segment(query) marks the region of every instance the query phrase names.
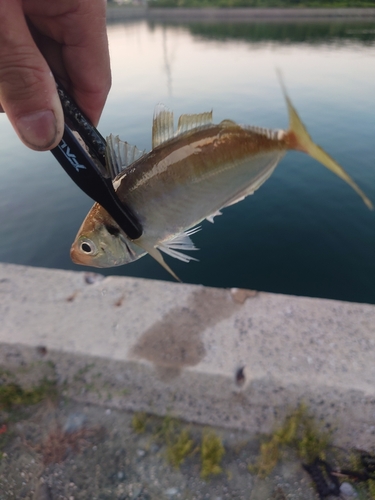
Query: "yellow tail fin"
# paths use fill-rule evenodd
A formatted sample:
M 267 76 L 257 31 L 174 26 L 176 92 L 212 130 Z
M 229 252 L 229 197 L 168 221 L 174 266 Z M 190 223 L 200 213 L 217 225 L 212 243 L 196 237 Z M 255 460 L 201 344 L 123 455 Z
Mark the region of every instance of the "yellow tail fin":
M 315 144 L 307 131 L 292 103 L 287 93 L 280 74 L 279 72 L 279 77 L 281 85 L 288 108 L 289 118 L 289 129 L 286 135 L 286 141 L 291 149 L 302 151 L 308 154 L 349 184 L 359 195 L 369 209 L 373 210 L 373 204 L 353 180 L 338 163 L 319 146 Z

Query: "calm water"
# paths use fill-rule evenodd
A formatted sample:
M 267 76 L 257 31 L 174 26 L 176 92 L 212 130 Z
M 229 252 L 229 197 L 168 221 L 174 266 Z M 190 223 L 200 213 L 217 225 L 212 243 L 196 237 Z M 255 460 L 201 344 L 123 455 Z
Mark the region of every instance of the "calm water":
M 375 24 L 310 24 L 201 24 L 167 25 L 138 23 L 110 25 L 109 30 L 113 75 L 113 87 L 99 127 L 104 136 L 112 131 L 140 148 L 150 148 L 152 112 L 156 103 L 163 102 L 179 114 L 213 109 L 216 122 L 228 117 L 238 122 L 268 127 L 287 127 L 287 113 L 274 68 L 281 68 L 291 97 L 314 139 L 341 163 L 375 203 Z M 203 230 L 195 236 L 200 262 L 187 264 L 169 259 L 169 263 L 184 282 L 226 287 L 235 286 L 269 291 L 375 303 L 375 213 L 368 210 L 357 195 L 343 182 L 312 160 L 299 153 L 288 153 L 272 177 L 255 195 L 228 209 L 212 224 L 203 222 Z M 70 262 L 69 249 L 77 230 L 92 203 L 68 178 L 49 153 L 35 153 L 20 145 L 5 116 L 0 116 L 0 261 L 38 266 L 85 270 Z M 108 270 L 106 274 L 117 274 L 169 280 L 169 275 L 148 256 L 130 265 Z

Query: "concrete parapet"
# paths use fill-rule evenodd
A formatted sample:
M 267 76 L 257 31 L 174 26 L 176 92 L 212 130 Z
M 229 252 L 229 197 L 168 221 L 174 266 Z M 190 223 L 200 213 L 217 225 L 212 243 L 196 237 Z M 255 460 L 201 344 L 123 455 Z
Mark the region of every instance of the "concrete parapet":
M 375 306 L 371 305 L 274 294 L 236 289 L 223 289 L 123 277 L 106 277 L 89 273 L 35 268 L 0 263 L 0 367 L 15 373 L 31 374 L 43 365 L 52 366 L 67 394 L 78 400 L 163 415 L 169 414 L 200 423 L 245 429 L 255 432 L 267 433 L 303 400 L 314 415 L 334 430 L 334 439 L 337 444 L 367 449 L 375 444 Z
M 338 19 L 357 20 L 361 20 L 375 17 L 375 8 L 157 8 L 135 7 L 111 7 L 107 9 L 107 20 L 110 22 L 143 19 L 147 19 L 151 21 L 193 21 L 216 22 L 231 21 L 250 22 L 258 20 L 269 20 L 278 21 L 287 20 L 291 21 L 308 20 L 333 20 Z

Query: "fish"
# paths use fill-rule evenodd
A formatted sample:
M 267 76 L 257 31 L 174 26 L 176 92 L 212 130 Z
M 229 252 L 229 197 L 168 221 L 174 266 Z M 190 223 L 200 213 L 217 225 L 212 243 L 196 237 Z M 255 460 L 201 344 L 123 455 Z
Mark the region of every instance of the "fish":
M 96 202 L 83 222 L 71 247 L 70 255 L 73 263 L 102 268 L 118 266 L 135 261 L 148 253 L 178 281 L 180 280 L 164 259 L 161 252 L 184 262 L 198 260 L 184 252 L 197 250 L 191 238 L 200 228 L 199 224 L 206 219 L 212 222 L 222 209 L 239 202 L 256 191 L 269 178 L 284 155 L 290 150 L 296 150 L 307 154 L 329 169 L 353 188 L 369 209 L 374 209 L 371 202 L 360 188 L 338 163 L 313 141 L 292 103 L 281 80 L 281 84 L 289 115 L 289 130 L 275 130 L 252 126 L 244 126 L 227 119 L 217 124 L 213 123 L 212 112 L 181 115 L 175 131 L 173 112 L 161 104 L 156 106 L 153 119 L 152 134 L 152 148 L 150 152 L 142 151 L 113 135 L 108 136 L 106 158 L 115 191 L 121 202 L 126 203 L 142 225 L 143 233 L 137 240 L 130 239 L 107 212 Z

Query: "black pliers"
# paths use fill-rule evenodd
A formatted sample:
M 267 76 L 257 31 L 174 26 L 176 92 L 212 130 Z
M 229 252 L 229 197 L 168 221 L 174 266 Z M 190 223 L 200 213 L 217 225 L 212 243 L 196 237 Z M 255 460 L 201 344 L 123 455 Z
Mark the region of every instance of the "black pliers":
M 142 227 L 131 209 L 119 200 L 113 187 L 110 175 L 106 168 L 106 141 L 84 115 L 62 86 L 57 82 L 57 89 L 63 109 L 65 122 L 63 138 L 57 147 L 51 150 L 52 153 L 66 172 L 78 186 L 83 191 L 106 210 L 130 239 L 138 239 L 142 234 Z M 87 151 L 81 144 L 73 132 L 77 132 L 87 149 Z

